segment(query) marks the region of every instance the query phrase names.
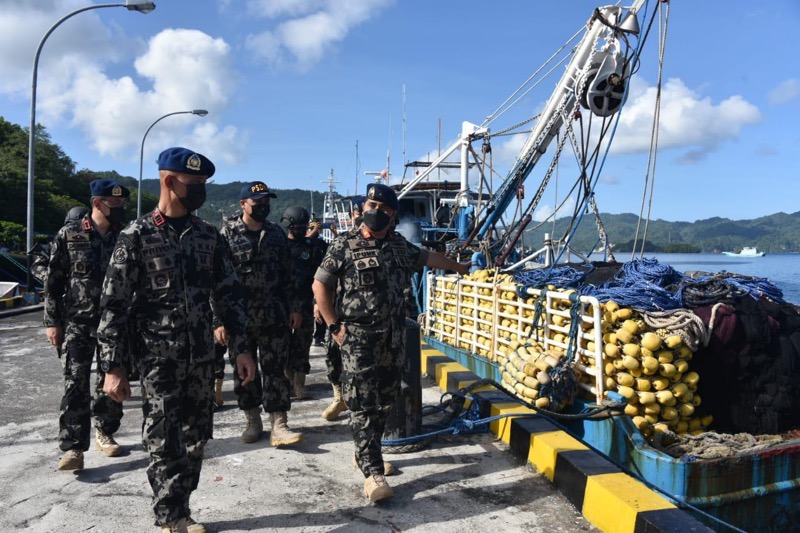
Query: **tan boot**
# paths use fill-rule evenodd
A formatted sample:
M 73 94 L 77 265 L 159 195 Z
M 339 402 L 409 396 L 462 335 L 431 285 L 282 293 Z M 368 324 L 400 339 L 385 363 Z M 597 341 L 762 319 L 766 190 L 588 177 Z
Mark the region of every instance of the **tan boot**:
M 393 464 L 388 461 L 383 461 L 384 469 L 384 476 L 390 476 L 394 475 L 397 471 Z M 358 468 L 358 464 L 355 455 L 354 455 L 352 460 L 352 464 L 353 468 Z
M 270 413 L 271 423 L 272 421 L 271 438 L 271 445 L 274 447 L 280 447 L 299 443 L 302 439 L 302 435 L 297 432 L 292 432 L 287 425 L 287 413 L 285 412 L 276 412 Z
M 375 502 L 388 499 L 394 497 L 394 491 L 387 483 L 384 476 L 375 474 L 366 478 L 364 484 L 364 492 L 365 494 L 371 502 Z
M 96 429 L 95 448 L 102 452 L 102 453 L 108 457 L 113 457 L 119 455 L 121 451 L 121 448 L 111 435 L 106 434 L 101 429 Z
M 217 407 L 224 406 L 224 399 L 222 387 L 223 385 L 223 379 L 218 377 L 215 381 L 215 398 L 214 402 Z
M 187 531 L 189 533 L 207 533 L 206 528 L 202 524 L 198 523 L 190 517 L 186 519 Z
M 83 470 L 84 466 L 84 456 L 82 451 L 73 449 L 66 451 L 60 460 L 58 466 L 58 470 L 70 471 Z
M 263 430 L 263 426 L 261 418 L 261 407 L 257 407 L 245 411 L 246 421 L 246 427 L 241 436 L 241 440 L 245 443 L 254 443 L 259 439 Z
M 160 526 L 162 533 L 188 533 L 188 527 L 186 518 L 180 518 L 180 519 L 172 521 L 165 525 Z
M 303 400 L 311 398 L 310 394 L 308 392 L 305 387 L 306 374 L 300 372 L 296 372 L 294 376 L 294 390 L 295 396 L 297 400 Z
M 347 407 L 342 397 L 342 393 L 341 386 L 337 384 L 332 385 L 334 396 L 332 403 L 322 412 L 322 418 L 328 421 L 335 421 L 341 413 L 347 411 Z

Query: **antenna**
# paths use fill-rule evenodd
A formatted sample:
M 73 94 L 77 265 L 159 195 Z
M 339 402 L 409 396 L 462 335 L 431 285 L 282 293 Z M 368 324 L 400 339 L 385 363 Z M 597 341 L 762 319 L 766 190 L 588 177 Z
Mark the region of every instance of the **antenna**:
M 387 151 L 387 165 L 385 171 L 385 176 L 387 185 L 389 181 L 391 151 L 393 143 L 393 133 L 392 122 L 392 118 L 390 115 L 389 120 L 389 145 Z M 383 173 L 381 176 L 383 177 Z
M 406 129 L 407 125 L 406 114 L 406 87 L 404 83 L 402 86 L 402 103 L 403 107 L 402 122 L 402 163 L 404 166 L 407 162 L 406 155 Z
M 358 149 L 358 140 L 356 140 L 355 145 L 356 154 L 355 177 L 355 194 L 358 194 L 359 190 L 358 185 L 358 177 L 360 170 L 359 156 Z
M 328 185 L 328 190 L 325 196 L 323 204 L 323 221 L 329 221 L 335 218 L 335 214 L 333 212 L 333 196 L 335 192 L 335 185 L 341 182 L 335 181 L 333 168 L 332 168 L 328 179 L 320 182 Z

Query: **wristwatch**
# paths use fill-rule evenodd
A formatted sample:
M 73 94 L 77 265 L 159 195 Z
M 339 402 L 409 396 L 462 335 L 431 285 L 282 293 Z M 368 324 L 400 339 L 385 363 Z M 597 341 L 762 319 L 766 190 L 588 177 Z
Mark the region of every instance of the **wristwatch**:
M 328 331 L 333 335 L 335 335 L 340 329 L 342 325 L 341 321 L 337 320 L 332 323 L 328 325 Z
M 112 370 L 120 367 L 121 366 L 118 362 L 112 361 L 104 361 L 106 360 L 100 362 L 100 368 L 104 373 L 108 373 Z

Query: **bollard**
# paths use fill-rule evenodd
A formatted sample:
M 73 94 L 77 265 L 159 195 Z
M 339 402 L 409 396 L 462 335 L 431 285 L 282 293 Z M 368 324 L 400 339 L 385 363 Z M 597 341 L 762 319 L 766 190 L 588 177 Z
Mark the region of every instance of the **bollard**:
M 402 379 L 400 396 L 389 412 L 383 436 L 383 440 L 395 440 L 420 435 L 422 428 L 422 397 L 421 374 L 420 325 L 416 321 L 406 318 L 405 327 L 405 345 L 404 349 L 405 363 Z

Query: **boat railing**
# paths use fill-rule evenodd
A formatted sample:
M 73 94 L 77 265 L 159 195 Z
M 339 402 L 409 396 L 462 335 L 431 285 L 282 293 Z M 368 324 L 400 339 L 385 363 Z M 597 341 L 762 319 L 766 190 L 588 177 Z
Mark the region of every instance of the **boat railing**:
M 573 303 L 570 292 L 525 288 L 526 298 L 520 298 L 517 293 L 517 286 L 509 283 L 483 283 L 460 278 L 454 275 L 436 275 L 430 272 L 427 285 L 426 300 L 425 333 L 453 347 L 464 350 L 498 365 L 498 357 L 508 353 L 514 344 L 536 344 L 548 352 L 573 353 L 573 359 L 570 363 L 581 375 L 579 387 L 593 396 L 598 403 L 602 402 L 605 391 L 605 379 L 603 369 L 602 317 L 600 304 L 595 297 L 580 296 L 577 302 Z M 578 327 L 572 328 L 572 317 L 577 317 Z

